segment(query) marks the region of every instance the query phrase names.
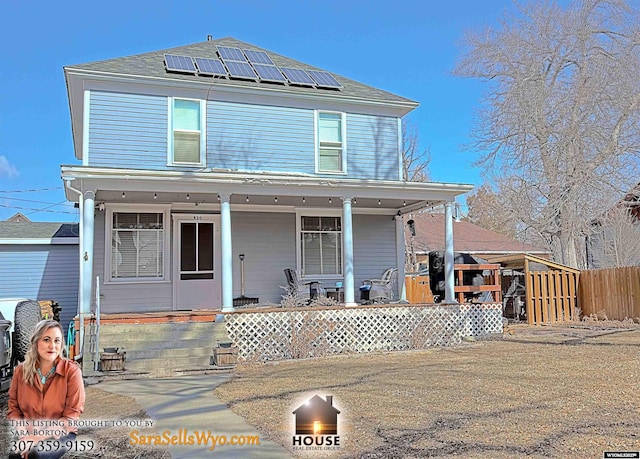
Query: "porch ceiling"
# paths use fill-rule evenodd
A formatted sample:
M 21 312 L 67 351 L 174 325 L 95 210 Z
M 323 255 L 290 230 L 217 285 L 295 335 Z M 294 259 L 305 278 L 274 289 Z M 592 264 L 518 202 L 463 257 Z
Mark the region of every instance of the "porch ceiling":
M 208 171 L 204 172 L 167 172 L 63 166 L 62 177 L 66 184 L 67 200 L 78 201 L 78 195 L 74 190 L 86 191 L 91 190 L 96 192 L 96 202 L 117 203 L 169 203 L 188 207 L 215 206 L 219 204 L 218 195 L 231 194 L 230 203 L 235 206 L 286 207 L 314 207 L 342 209 L 342 197 L 353 198 L 352 206 L 354 213 L 361 209 L 376 209 L 384 213 L 406 213 L 420 208 L 431 207 L 455 200 L 456 196 L 471 190 L 474 186 L 457 184 L 359 180 L 336 178 L 324 178 L 312 176 Z

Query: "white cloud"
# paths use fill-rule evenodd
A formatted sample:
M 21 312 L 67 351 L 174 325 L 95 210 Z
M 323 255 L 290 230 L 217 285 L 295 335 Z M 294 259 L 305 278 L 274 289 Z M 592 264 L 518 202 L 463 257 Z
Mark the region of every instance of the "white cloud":
M 5 156 L 0 155 L 0 177 L 4 176 L 9 177 L 17 177 L 19 174 L 18 170 L 11 164 L 9 162 Z

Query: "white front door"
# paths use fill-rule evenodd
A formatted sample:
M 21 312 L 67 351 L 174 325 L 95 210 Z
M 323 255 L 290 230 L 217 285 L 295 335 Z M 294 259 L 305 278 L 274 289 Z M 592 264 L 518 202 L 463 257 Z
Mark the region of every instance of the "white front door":
M 221 287 L 219 266 L 220 248 L 220 217 L 216 215 L 192 214 L 174 214 L 173 245 L 174 249 L 173 268 L 173 280 L 174 292 L 173 305 L 175 310 L 212 309 L 221 307 Z

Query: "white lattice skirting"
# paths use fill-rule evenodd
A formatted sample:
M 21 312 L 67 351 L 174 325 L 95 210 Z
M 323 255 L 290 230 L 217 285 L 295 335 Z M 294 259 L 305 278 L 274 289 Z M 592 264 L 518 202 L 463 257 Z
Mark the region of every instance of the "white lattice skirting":
M 362 307 L 310 310 L 292 310 L 230 314 L 226 316 L 226 327 L 231 340 L 239 349 L 239 358 L 243 360 L 256 360 L 260 361 L 316 357 L 323 355 L 416 349 L 426 348 L 432 346 L 452 346 L 460 343 L 463 336 L 479 336 L 489 334 L 502 333 L 502 306 L 498 304 L 463 304 L 450 306 L 410 306 Z

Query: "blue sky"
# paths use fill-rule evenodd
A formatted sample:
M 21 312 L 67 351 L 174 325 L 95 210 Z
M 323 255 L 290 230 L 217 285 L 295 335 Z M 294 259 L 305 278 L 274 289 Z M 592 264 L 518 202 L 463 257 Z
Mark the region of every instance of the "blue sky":
M 483 88 L 481 83 L 452 76 L 452 71 L 461 51 L 459 44 L 465 30 L 482 28 L 495 22 L 514 6 L 511 0 L 453 0 L 446 2 L 428 0 L 364 1 L 359 0 L 287 1 L 283 0 L 257 1 L 253 0 L 123 1 L 98 2 L 82 1 L 47 2 L 39 1 L 0 1 L 2 55 L 0 69 L 0 221 L 19 211 L 35 221 L 77 221 L 77 212 L 65 201 L 60 174 L 60 164 L 77 164 L 72 147 L 69 108 L 62 66 L 136 54 L 204 41 L 208 33 L 217 38 L 230 36 L 381 89 L 418 101 L 421 105 L 407 118 L 418 130 L 423 148 L 431 149 L 430 171 L 432 181 L 481 184 L 480 171 L 471 165 L 477 155 L 464 149 Z

